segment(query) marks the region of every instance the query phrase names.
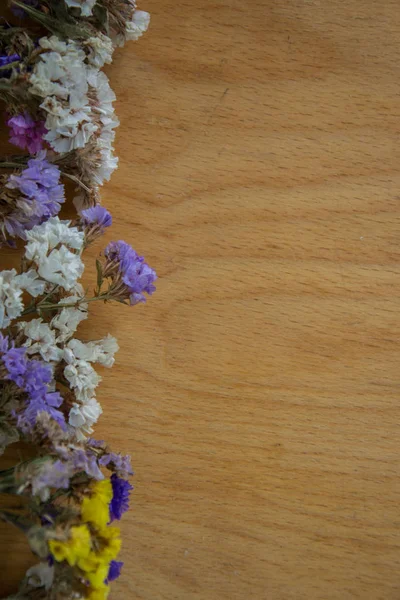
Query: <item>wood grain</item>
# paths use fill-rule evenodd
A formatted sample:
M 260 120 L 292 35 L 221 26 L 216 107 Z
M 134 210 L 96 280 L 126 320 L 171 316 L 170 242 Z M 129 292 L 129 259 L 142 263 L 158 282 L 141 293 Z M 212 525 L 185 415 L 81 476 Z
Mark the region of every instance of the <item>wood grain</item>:
M 147 305 L 124 311 L 119 307 L 93 306 L 93 318 L 80 329 L 83 340 L 111 332 L 118 337 L 121 348 L 115 368 L 105 372 L 99 398 L 106 409 L 96 433 L 132 454 L 136 472 L 133 509 L 123 523 L 125 571 L 110 597 L 131 600 L 397 600 L 400 596 L 399 420 L 400 168 L 400 13 L 397 0 L 303 0 L 147 1 L 140 7 L 153 13 L 150 32 L 140 41 L 118 52 L 109 74 L 118 97 L 117 108 L 121 121 L 117 142 L 120 168 L 104 191 L 104 204 L 114 212 L 114 229 L 107 237 L 129 239 L 159 272 L 158 292 Z M 23 540 L 2 526 L 3 580 L 8 591 L 29 563 Z M 95 275 L 88 267 L 87 282 Z

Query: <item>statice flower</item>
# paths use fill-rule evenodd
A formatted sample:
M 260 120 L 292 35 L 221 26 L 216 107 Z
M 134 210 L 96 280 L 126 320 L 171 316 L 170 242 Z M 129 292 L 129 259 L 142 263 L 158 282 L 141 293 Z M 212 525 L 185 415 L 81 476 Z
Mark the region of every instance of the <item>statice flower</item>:
M 122 567 L 124 563 L 122 561 L 118 561 L 112 560 L 110 563 L 109 570 L 106 581 L 104 582 L 107 584 L 111 582 L 116 580 L 120 575 Z
M 71 474 L 68 465 L 59 460 L 55 461 L 47 460 L 40 469 L 32 478 L 31 483 L 33 496 L 39 496 L 42 501 L 46 501 L 49 497 L 51 488 L 61 488 L 68 489 L 70 482 L 70 478 Z
M 72 438 L 76 438 L 79 442 L 85 440 L 87 436 L 93 432 L 92 426 L 98 421 L 99 417 L 102 413 L 102 408 L 95 398 L 92 398 L 80 404 L 74 403 L 69 413 L 68 426 L 69 424 L 69 431 Z
M 109 211 L 101 205 L 97 205 L 81 211 L 81 218 L 80 220 L 84 230 L 86 243 L 87 245 L 93 242 L 97 238 L 104 233 L 105 229 L 112 225 L 112 217 Z
M 98 363 L 108 368 L 112 367 L 115 361 L 114 356 L 119 349 L 119 348 L 116 338 L 115 338 L 109 334 L 101 340 L 86 342 L 86 343 L 74 338 L 68 342 L 66 348 L 72 352 L 75 359 Z
M 65 1 L 68 7 L 80 9 L 81 15 L 86 17 L 92 15 L 92 10 L 96 2 L 96 0 L 65 0 Z
M 83 46 L 88 53 L 87 59 L 89 64 L 97 68 L 101 68 L 106 64 L 110 64 L 112 61 L 112 56 L 114 49 L 111 39 L 107 36 L 100 32 L 95 36 L 81 42 Z
M 87 443 L 91 448 L 99 448 L 104 449 L 106 445 L 106 442 L 103 440 L 96 440 L 93 438 L 88 438 Z M 1 340 L 0 338 L 0 342 L 1 344 Z
M 84 472 L 94 479 L 99 480 L 104 479 L 104 476 L 99 467 L 97 456 L 85 445 L 79 445 L 71 443 L 66 444 L 64 440 L 61 443 L 54 446 L 58 456 L 64 463 L 68 465 L 71 475 L 80 472 Z
M 46 160 L 46 154 L 43 150 L 37 157 L 28 161 L 28 167 L 22 171 L 20 175 L 11 175 L 6 187 L 10 189 L 18 189 L 22 195 L 17 201 L 17 205 L 19 212 L 23 212 L 30 221 L 24 225 L 29 229 L 58 213 L 65 199 L 64 190 L 64 186 L 60 182 L 60 172 L 57 166 L 50 163 Z
M 76 306 L 68 306 L 59 310 L 51 322 L 51 328 L 58 330 L 57 337 L 57 343 L 64 342 L 71 338 L 78 327 L 79 323 L 88 318 L 88 304 L 82 300 L 85 294 L 84 290 L 80 284 L 76 284 L 74 291 L 74 294 L 66 296 L 59 301 L 58 305 L 61 306 L 65 304 L 70 305 L 76 303 Z
M 56 345 L 56 333 L 48 324 L 44 322 L 42 318 L 37 318 L 27 322 L 19 322 L 18 327 L 19 331 L 23 332 L 26 337 L 26 340 L 23 345 L 26 349 L 27 354 L 30 355 L 40 354 L 41 358 L 46 362 L 52 361 L 57 362 L 62 358 L 62 350 Z
M 20 316 L 24 309 L 23 296 L 23 292 L 27 291 L 31 296 L 35 297 L 43 293 L 46 284 L 44 280 L 39 279 L 37 271 L 33 269 L 18 275 L 15 269 L 0 271 L 0 329 L 8 327 L 12 321 Z
M 132 20 L 126 23 L 126 41 L 135 41 L 139 39 L 147 30 L 149 26 L 150 22 L 150 15 L 148 12 L 140 10 L 135 10 Z
M 27 348 L 17 347 L 2 335 L 1 344 L 2 351 L 0 357 L 7 372 L 6 379 L 13 381 L 26 395 L 26 401 L 22 409 L 18 414 L 18 426 L 24 431 L 29 433 L 35 425 L 39 413 L 46 412 L 64 429 L 66 428 L 64 414 L 58 410 L 64 400 L 58 392 L 52 391 L 51 387 L 53 380 L 53 371 L 51 366 L 41 361 L 27 358 Z
M 85 62 L 86 54 L 79 44 L 72 40 L 64 42 L 54 35 L 49 38 L 44 37 L 39 40 L 39 45 L 44 51 L 36 62 L 29 80 L 31 93 L 43 99 L 40 106 L 47 115 L 45 125 L 48 132 L 44 137 L 55 151 L 61 153 L 84 147 L 91 136 L 97 129 L 97 125 L 92 123 L 88 95 L 88 67 Z
M 33 587 L 44 587 L 45 590 L 50 590 L 53 584 L 54 574 L 54 567 L 45 562 L 42 562 L 29 568 L 26 574 L 27 579 L 29 584 Z
M 74 450 L 70 459 L 76 472 L 83 471 L 93 478 L 97 480 L 102 480 L 104 476 L 99 467 L 98 462 L 96 456 L 87 451 L 82 449 Z
M 119 241 L 109 243 L 104 252 L 107 260 L 103 273 L 104 277 L 110 277 L 112 281 L 110 294 L 114 298 L 121 301 L 128 300 L 131 305 L 146 301 L 144 293 L 151 295 L 156 289 L 153 283 L 157 278 L 155 271 L 144 261 L 144 257 L 139 256 L 131 246 L 123 241 Z
M 113 495 L 110 505 L 110 520 L 112 523 L 115 519 L 120 520 L 122 516 L 129 508 L 129 498 L 131 490 L 133 490 L 133 486 L 127 481 L 119 477 L 115 473 L 111 476 L 111 480 Z
M 114 41 L 117 46 L 123 46 L 126 41 L 136 41 L 145 33 L 148 28 L 150 21 L 150 15 L 147 11 L 136 10 L 133 14 L 130 19 L 125 22 L 125 30 L 119 30 L 114 37 Z
M 34 121 L 32 117 L 26 112 L 23 113 L 8 119 L 7 123 L 11 131 L 10 142 L 22 149 L 27 149 L 30 154 L 36 154 L 43 148 L 43 136 L 46 134 L 47 130 L 42 122 L 38 121 Z
M 109 227 L 112 223 L 112 217 L 108 210 L 100 205 L 98 205 L 81 211 L 81 222 L 86 226 L 96 226 L 102 229 Z
M 26 357 L 26 351 L 23 347 L 16 348 L 12 346 L 3 354 L 2 359 L 8 373 L 7 378 L 17 384 L 17 386 L 22 388 L 24 385 L 25 377 L 28 367 L 28 361 Z
M 30 231 L 26 232 L 27 244 L 25 248 L 25 256 L 36 263 L 40 276 L 48 282 L 56 284 L 68 291 L 76 287 L 77 279 L 83 274 L 84 266 L 79 254 L 73 251 L 81 251 L 84 240 L 84 234 L 75 227 L 70 227 L 70 221 L 62 221 L 57 217 L 52 217 L 47 221 L 40 225 L 33 227 Z
M 99 460 L 99 464 L 108 468 L 116 472 L 118 476 L 125 479 L 134 474 L 131 465 L 131 460 L 129 455 L 122 455 L 114 452 L 110 452 L 102 456 Z M 92 446 L 95 440 L 89 440 L 89 441 Z

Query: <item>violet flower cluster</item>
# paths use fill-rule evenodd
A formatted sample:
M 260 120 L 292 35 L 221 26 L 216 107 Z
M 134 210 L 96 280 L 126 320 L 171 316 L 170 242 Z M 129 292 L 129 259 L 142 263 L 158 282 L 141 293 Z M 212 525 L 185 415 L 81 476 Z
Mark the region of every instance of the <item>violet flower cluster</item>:
M 113 49 L 141 36 L 149 24 L 149 13 L 137 10 L 132 0 L 9 0 L 16 22 L 0 28 L 0 98 L 4 103 L 10 142 L 19 152 L 0 160 L 0 244 L 21 253 L 21 268 L 0 270 L 0 454 L 19 440 L 29 443 L 36 453 L 10 469 L 0 472 L 0 493 L 24 497 L 20 506 L 12 505 L 13 510 L 0 509 L 0 517 L 25 532 L 32 551 L 40 561 L 28 570 L 14 598 L 44 600 L 58 597 L 80 600 L 106 600 L 110 591 L 110 583 L 119 578 L 123 564 L 118 558 L 121 545 L 120 529 L 115 525 L 128 509 L 132 486 L 129 480 L 133 473 L 129 456 L 115 451 L 105 442 L 93 439 L 94 427 L 103 411 L 96 394 L 101 378 L 98 368 L 112 368 L 119 343 L 110 333 L 97 340 L 81 339 L 78 329 L 93 301 L 122 303 L 132 306 L 145 301 L 155 290 L 156 273 L 126 241 L 110 242 L 96 260 L 97 284 L 92 294 L 83 287 L 84 251 L 112 225 L 112 214 L 100 204 L 100 188 L 117 166 L 113 145 L 117 120 L 113 107 L 115 96 L 101 67 L 112 61 Z M 73 219 L 62 218 L 61 212 L 70 199 L 78 212 Z

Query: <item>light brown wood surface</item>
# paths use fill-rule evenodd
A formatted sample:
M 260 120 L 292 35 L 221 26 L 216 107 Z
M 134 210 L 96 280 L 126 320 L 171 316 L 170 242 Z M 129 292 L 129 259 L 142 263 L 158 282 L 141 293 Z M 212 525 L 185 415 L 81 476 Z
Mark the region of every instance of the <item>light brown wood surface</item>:
M 150 31 L 141 41 L 118 51 L 108 72 L 118 97 L 117 108 L 121 123 L 116 144 L 121 166 L 104 190 L 104 204 L 114 213 L 114 229 L 105 238 L 128 239 L 159 273 L 158 291 L 145 307 L 93 306 L 93 317 L 80 328 L 83 340 L 111 332 L 118 337 L 121 348 L 115 368 L 105 372 L 99 396 L 105 411 L 96 432 L 132 455 L 136 472 L 133 508 L 123 522 L 125 572 L 111 594 L 111 600 L 396 600 L 400 598 L 400 407 L 400 263 L 400 8 L 397 0 L 201 0 L 146 0 L 140 7 L 153 13 Z M 1 526 L 7 591 L 30 563 L 23 539 Z M 86 281 L 95 275 L 90 265 Z

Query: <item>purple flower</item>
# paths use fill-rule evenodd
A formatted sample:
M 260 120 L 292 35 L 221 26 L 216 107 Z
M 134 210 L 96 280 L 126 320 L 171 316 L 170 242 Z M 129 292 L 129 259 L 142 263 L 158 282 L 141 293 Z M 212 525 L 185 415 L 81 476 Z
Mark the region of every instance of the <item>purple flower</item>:
M 124 291 L 131 305 L 146 301 L 144 292 L 151 295 L 156 289 L 153 283 L 157 278 L 155 271 L 144 261 L 144 257 L 139 256 L 131 246 L 123 241 L 118 241 L 109 243 L 105 250 L 105 255 L 109 262 L 106 266 L 104 273 L 105 276 L 113 276 L 113 270 L 116 268 L 119 272 L 124 287 Z M 122 297 L 126 297 L 122 295 L 120 291 Z
M 18 147 L 23 149 L 27 148 L 30 154 L 36 154 L 43 148 L 43 137 L 47 130 L 42 122 L 35 122 L 27 112 L 24 113 L 10 118 L 7 123 L 11 130 L 10 142 Z
M 24 232 L 54 216 L 59 212 L 60 206 L 65 200 L 63 185 L 59 183 L 61 173 L 56 165 L 49 163 L 45 158 L 46 154 L 43 150 L 36 158 L 29 160 L 27 168 L 22 171 L 20 175 L 10 175 L 6 188 L 20 191 L 21 195 L 16 201 L 15 209 L 5 217 L 4 226 L 10 236 L 16 236 L 24 238 Z
M 112 488 L 113 492 L 113 497 L 110 504 L 110 522 L 113 522 L 115 519 L 120 520 L 122 516 L 129 508 L 129 500 L 130 492 L 134 487 L 127 481 L 119 477 L 114 473 L 111 477 Z
M 105 441 L 103 440 L 96 440 L 92 438 L 88 438 L 87 441 L 87 445 L 92 447 L 93 448 L 100 448 L 105 447 Z
M 13 346 L 5 351 L 3 350 L 2 360 L 7 371 L 6 378 L 12 381 L 27 394 L 27 400 L 25 405 L 23 411 L 18 414 L 18 425 L 25 432 L 29 432 L 35 426 L 38 414 L 42 412 L 48 413 L 64 430 L 66 429 L 65 418 L 62 412 L 57 409 L 61 406 L 63 399 L 59 393 L 54 391 L 49 391 L 48 387 L 53 378 L 53 373 L 50 365 L 39 360 L 33 359 L 29 359 L 26 355 L 26 349 L 22 347 L 17 348 Z M 5 348 L 5 338 L 2 336 L 0 343 L 1 349 Z
M 28 403 L 23 412 L 18 419 L 18 424 L 24 432 L 29 432 L 35 426 L 38 415 L 42 412 L 48 413 L 60 426 L 64 430 L 66 430 L 65 418 L 62 412 L 57 410 L 63 402 L 62 396 L 57 392 L 46 392 L 47 385 L 42 385 L 30 394 L 28 398 Z M 30 361 L 31 364 L 40 361 Z
M 20 56 L 19 55 L 15 53 L 16 54 L 6 55 L 0 55 L 0 66 L 4 66 L 9 64 L 18 60 L 20 60 Z
M 11 189 L 18 189 L 25 197 L 26 212 L 29 216 L 39 218 L 41 223 L 46 219 L 57 214 L 60 209 L 60 205 L 65 201 L 64 190 L 64 186 L 59 184 L 60 174 L 58 167 L 48 162 L 45 158 L 46 154 L 43 150 L 36 158 L 28 160 L 28 167 L 22 171 L 21 175 L 10 175 L 7 187 Z
M 131 460 L 129 455 L 122 455 L 112 452 L 107 454 L 106 454 L 99 459 L 99 464 L 108 468 L 116 472 L 121 478 L 126 478 L 134 474 L 131 465 Z
M 86 209 L 81 212 L 81 220 L 84 225 L 96 225 L 102 229 L 109 227 L 112 223 L 112 217 L 107 209 L 100 205 L 96 205 L 96 206 Z
M 117 579 L 120 575 L 122 567 L 124 563 L 121 561 L 117 561 L 113 560 L 110 562 L 108 575 L 106 581 L 105 579 L 105 584 L 107 584 Z
M 92 454 L 88 451 L 86 452 L 83 450 L 78 449 L 73 451 L 71 461 L 76 471 L 84 471 L 91 477 L 95 479 L 100 480 L 104 479 L 104 476 L 99 468 L 96 456 Z
M 3 356 L 3 361 L 6 368 L 8 372 L 7 379 L 10 379 L 20 387 L 23 387 L 25 379 L 25 376 L 28 364 L 28 361 L 26 357 L 26 352 L 25 348 L 17 348 L 11 347 Z

